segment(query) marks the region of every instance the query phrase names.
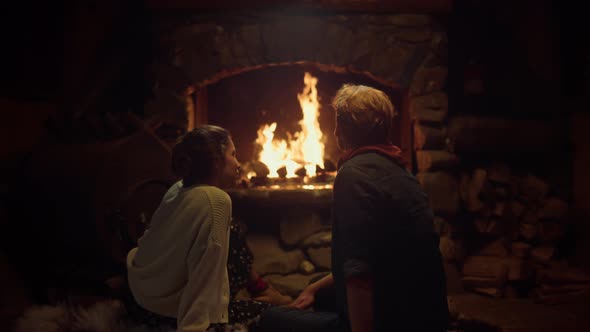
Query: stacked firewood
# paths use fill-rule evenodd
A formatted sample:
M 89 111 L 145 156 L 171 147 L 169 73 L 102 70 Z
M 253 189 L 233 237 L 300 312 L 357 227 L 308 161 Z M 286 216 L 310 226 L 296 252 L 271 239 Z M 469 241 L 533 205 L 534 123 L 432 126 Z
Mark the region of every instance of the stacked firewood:
M 552 265 L 538 271 L 536 281 L 537 286 L 534 294 L 539 302 L 547 304 L 557 304 L 590 299 L 590 271 L 572 268 L 562 264 L 552 264 Z
M 565 300 L 566 296 L 581 293 L 582 283 L 570 277 L 548 278 L 546 272 L 564 271 L 562 244 L 568 243 L 566 231 L 570 225 L 568 197 L 569 190 L 564 179 L 556 179 L 556 174 L 569 172 L 566 166 L 560 171 L 561 164 L 537 165 L 540 160 L 546 161 L 547 150 L 563 154 L 559 159 L 568 160 L 568 127 L 566 119 L 530 120 L 468 115 L 457 115 L 447 118 L 448 105 L 444 93 L 412 99 L 410 110 L 417 120 L 414 129 L 414 143 L 417 177 L 428 196 L 435 215 L 435 226 L 440 235 L 440 248 L 445 261 L 458 267 L 464 288 L 494 297 L 518 297 L 534 295 L 542 302 L 549 303 Z M 544 176 L 517 172 L 507 165 L 498 163 L 484 167 L 475 163 L 491 160 L 513 160 L 520 168 L 532 171 L 547 172 L 550 168 L 553 173 L 550 185 Z
M 568 291 L 573 289 L 578 291 L 580 287 L 568 285 L 567 278 L 561 278 L 563 288 L 549 287 L 544 281 L 556 279 L 538 278 L 555 264 L 556 247 L 564 239 L 568 218 L 568 203 L 563 199 L 553 194 L 549 185 L 538 177 L 531 175 L 514 175 L 508 166 L 497 164 L 486 169 L 478 168 L 462 176 L 459 185 L 461 205 L 468 216 L 467 221 L 470 231 L 470 245 L 463 243 L 462 249 L 466 251 L 461 258 L 463 286 L 467 289 L 480 293 L 496 297 L 525 296 L 534 293 L 535 286 L 540 297 L 546 297 L 548 292 Z

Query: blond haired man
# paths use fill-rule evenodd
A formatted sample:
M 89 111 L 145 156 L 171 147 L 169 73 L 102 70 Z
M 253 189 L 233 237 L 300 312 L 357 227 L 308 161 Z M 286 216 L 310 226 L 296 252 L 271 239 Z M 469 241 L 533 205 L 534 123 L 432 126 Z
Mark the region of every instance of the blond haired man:
M 311 331 L 445 331 L 448 324 L 448 313 L 445 275 L 438 245 L 440 240 L 433 227 L 433 213 L 429 206 L 427 197 L 414 177 L 406 170 L 400 149 L 391 142 L 394 108 L 388 96 L 382 91 L 364 85 L 344 85 L 336 94 L 333 100 L 336 117 L 335 135 L 343 154 L 338 166 L 338 173 L 334 184 L 332 218 L 332 273 L 309 285 L 291 305 L 299 310 L 313 306 L 316 311 L 327 311 L 325 298 L 320 300 L 322 292 L 331 288 L 335 299 L 332 310 L 338 314 L 316 313 L 303 314 L 281 309 L 269 312 L 277 327 L 281 318 L 285 322 L 282 331 L 306 330 Z M 283 315 L 271 315 L 281 310 Z

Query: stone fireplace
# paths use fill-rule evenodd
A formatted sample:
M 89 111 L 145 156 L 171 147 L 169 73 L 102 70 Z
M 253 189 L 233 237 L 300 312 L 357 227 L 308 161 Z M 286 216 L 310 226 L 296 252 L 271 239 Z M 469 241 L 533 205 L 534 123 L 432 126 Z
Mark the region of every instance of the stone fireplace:
M 364 77 L 363 83 L 373 82 L 394 92 L 399 123 L 407 124 L 411 122 L 409 106 L 413 97 L 432 94 L 441 91 L 444 87 L 447 76 L 446 59 L 446 31 L 429 15 L 298 15 L 282 13 L 246 14 L 202 15 L 188 15 L 161 18 L 157 21 L 159 60 L 153 67 L 155 85 L 153 99 L 146 108 L 147 114 L 158 113 L 168 124 L 184 128 L 191 128 L 196 125 L 208 122 L 208 118 L 219 119 L 219 114 L 211 115 L 208 105 L 210 87 L 220 80 L 246 72 L 282 66 L 297 66 L 323 73 Z M 400 144 L 409 158 L 411 149 L 410 125 L 400 126 Z M 446 113 L 446 97 L 438 94 L 437 105 L 426 105 Z
M 163 121 L 157 135 L 171 142 L 182 132 L 204 123 L 222 124 L 234 131 L 241 161 L 248 162 L 255 158 L 252 146 L 257 126 L 280 119 L 280 113 L 293 124 L 296 120 L 297 107 L 284 100 L 296 97 L 301 88 L 305 71 L 319 78 L 318 88 L 322 103 L 320 125 L 326 137 L 331 136 L 329 99 L 339 84 L 346 82 L 368 84 L 387 91 L 397 110 L 395 143 L 401 147 L 415 174 L 427 193 L 436 216 L 435 225 L 441 237 L 441 251 L 446 260 L 450 279 L 465 288 L 490 296 L 527 296 L 540 291 L 539 298 L 552 301 L 543 290 L 545 277 L 565 253 L 562 244 L 566 242 L 571 220 L 568 208 L 571 184 L 568 176 L 568 120 L 563 117 L 520 117 L 503 110 L 500 102 L 490 99 L 488 108 L 498 107 L 499 112 L 470 112 L 470 103 L 482 90 L 481 78 L 466 65 L 464 77 L 453 76 L 463 90 L 449 103 L 447 27 L 444 18 L 435 15 L 382 13 L 345 13 L 268 11 L 264 12 L 194 13 L 157 15 L 155 20 L 157 60 L 152 67 L 154 85 L 153 98 L 146 104 L 145 115 Z M 234 203 L 234 216 L 250 227 L 249 241 L 255 255 L 255 268 L 284 292 L 295 296 L 313 276 L 330 269 L 330 212 L 331 188 L 280 187 L 274 188 L 245 186 L 231 192 Z M 556 151 L 563 163 L 547 162 L 546 150 Z M 337 160 L 338 154 L 328 140 L 326 159 Z M 278 96 L 283 100 L 264 103 Z
M 445 86 L 447 78 L 447 38 L 445 25 L 436 16 L 419 14 L 359 13 L 332 14 L 312 12 L 271 12 L 234 12 L 230 14 L 174 14 L 158 15 L 155 23 L 158 60 L 153 66 L 154 97 L 146 106 L 146 116 L 164 120 L 159 135 L 172 141 L 178 131 L 188 130 L 200 124 L 211 123 L 225 126 L 233 132 L 241 161 L 246 164 L 256 158 L 252 147 L 256 131 L 262 124 L 277 121 L 288 127 L 296 123 L 298 114 L 296 94 L 300 92 L 305 72 L 319 78 L 317 87 L 321 105 L 319 119 L 326 145 L 325 159 L 333 165 L 340 157 L 332 138 L 334 113 L 329 104 L 332 96 L 343 83 L 365 84 L 381 89 L 389 95 L 396 109 L 394 142 L 401 147 L 406 158 L 412 165 L 415 158 L 414 126 L 420 116 L 437 126 L 446 120 L 448 106 Z M 255 268 L 284 292 L 294 297 L 316 273 L 330 270 L 330 212 L 331 188 L 329 184 L 321 188 L 254 188 L 248 186 L 231 192 L 234 203 L 234 215 L 249 227 L 249 243 L 255 255 Z M 428 143 L 442 150 L 441 142 L 432 142 Z

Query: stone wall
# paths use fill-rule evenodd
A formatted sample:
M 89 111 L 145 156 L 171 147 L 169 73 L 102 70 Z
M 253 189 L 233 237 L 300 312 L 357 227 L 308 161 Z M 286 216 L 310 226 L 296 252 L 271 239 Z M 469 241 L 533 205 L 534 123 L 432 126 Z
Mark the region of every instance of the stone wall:
M 219 15 L 188 15 L 163 16 L 156 20 L 156 48 L 159 54 L 158 61 L 153 64 L 154 97 L 146 106 L 146 113 L 182 127 L 188 123 L 187 116 L 186 94 L 201 87 L 238 73 L 270 66 L 297 64 L 313 64 L 323 71 L 363 73 L 384 84 L 407 91 L 410 96 L 424 96 L 436 93 L 438 97 L 444 88 L 447 76 L 447 33 L 430 15 L 369 15 L 363 14 L 333 15 L 269 13 L 255 13 L 251 12 Z M 428 110 L 440 105 L 428 105 Z
M 332 195 L 332 189 L 309 190 L 285 189 L 240 189 L 229 191 L 232 199 L 234 216 L 248 228 L 247 242 L 254 255 L 253 268 L 282 292 L 294 297 L 315 277 L 329 272 L 331 267 L 331 227 L 330 214 Z

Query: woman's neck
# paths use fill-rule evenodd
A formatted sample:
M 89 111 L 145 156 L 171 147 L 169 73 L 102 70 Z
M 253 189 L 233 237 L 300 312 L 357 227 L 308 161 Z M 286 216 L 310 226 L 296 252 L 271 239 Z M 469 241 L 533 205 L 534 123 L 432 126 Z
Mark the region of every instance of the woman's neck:
M 219 181 L 215 179 L 209 179 L 198 181 L 197 180 L 183 179 L 183 186 L 186 187 L 191 187 L 201 185 L 206 185 L 211 186 L 220 187 Z

